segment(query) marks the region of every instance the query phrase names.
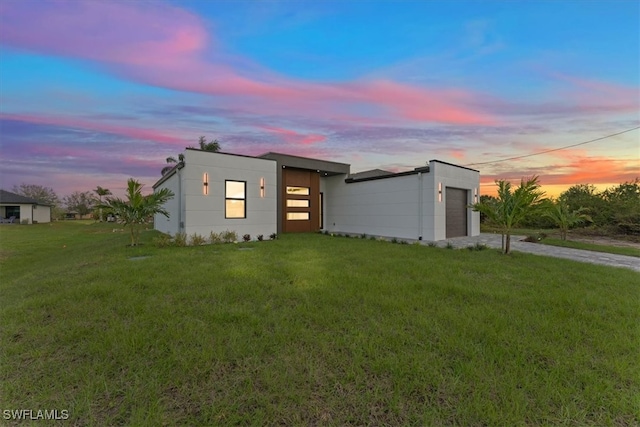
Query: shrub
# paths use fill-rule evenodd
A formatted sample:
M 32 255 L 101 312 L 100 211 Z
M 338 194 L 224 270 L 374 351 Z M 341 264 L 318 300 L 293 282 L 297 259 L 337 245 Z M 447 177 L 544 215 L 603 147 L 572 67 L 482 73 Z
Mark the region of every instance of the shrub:
M 238 236 L 236 232 L 234 231 L 227 230 L 221 233 L 223 242 L 228 243 L 232 243 L 237 241 L 238 240 Z
M 197 233 L 193 233 L 190 237 L 190 245 L 195 246 L 197 246 L 204 245 L 207 241 L 205 237 L 198 234 Z
M 529 235 L 524 239 L 522 239 L 526 242 L 530 242 L 537 243 L 543 239 L 547 237 L 548 236 L 544 233 L 537 233 L 535 234 Z
M 329 231 L 328 230 L 324 230 L 323 233 L 325 235 L 329 235 Z
M 182 247 L 187 246 L 187 237 L 186 233 L 182 232 L 178 232 L 180 233 L 176 233 L 173 239 L 175 246 Z
M 360 238 L 362 239 L 366 239 L 367 237 L 368 236 L 364 233 L 362 234 L 361 234 Z
M 260 235 L 257 235 L 257 240 L 259 241 L 263 241 L 264 237 L 262 234 L 258 234 Z
M 429 241 L 427 245 L 430 247 L 437 247 L 437 242 L 433 241 Z
M 394 238 L 391 239 L 391 243 L 395 243 L 394 244 L 399 242 L 399 241 L 398 239 L 394 237 Z
M 157 237 L 153 239 L 153 242 L 156 247 L 161 248 L 167 247 L 171 246 L 172 242 L 171 240 L 171 236 L 167 234 L 162 234 Z
M 402 245 L 407 245 L 408 243 L 407 241 L 403 240 L 402 239 L 399 243 Z
M 273 233 L 270 235 L 270 239 L 272 240 L 276 240 L 277 238 L 277 233 Z
M 473 245 L 466 246 L 469 251 L 481 251 L 489 248 L 488 247 L 488 246 L 479 242 L 477 242 Z
M 212 231 L 209 236 L 209 242 L 212 244 L 218 244 L 223 242 L 222 233 L 217 233 Z
M 474 246 L 474 248 L 476 251 L 480 251 L 485 250 L 490 248 L 485 244 L 478 242 L 476 242 Z
M 449 241 L 448 240 L 445 247 L 448 249 L 454 249 L 454 245 Z
M 371 240 L 375 241 L 376 239 L 376 237 L 375 236 L 371 236 L 370 235 L 369 240 Z
M 250 234 L 244 234 L 243 237 L 243 241 L 246 242 L 247 242 L 251 241 L 251 237 Z

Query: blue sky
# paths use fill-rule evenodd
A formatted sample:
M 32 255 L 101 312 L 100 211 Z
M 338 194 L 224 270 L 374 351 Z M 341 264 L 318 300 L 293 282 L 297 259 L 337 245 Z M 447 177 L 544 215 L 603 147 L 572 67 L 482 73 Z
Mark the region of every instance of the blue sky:
M 218 139 L 224 152 L 254 155 L 274 151 L 351 163 L 354 172 L 376 167 L 402 172 L 435 159 L 466 165 L 549 150 L 640 126 L 640 5 L 635 1 L 411 2 L 190 1 L 182 2 L 57 2 L 5 0 L 0 6 L 0 142 L 4 163 L 0 176 L 0 187 L 8 189 L 21 182 L 51 186 L 60 196 L 101 186 L 120 191 L 131 176 L 150 186 L 157 180 L 165 158 L 195 144 L 200 135 Z M 483 192 L 491 194 L 494 179 L 514 179 L 539 173 L 545 189 L 553 195 L 573 184 L 590 183 L 603 188 L 640 176 L 640 140 L 638 129 L 607 140 L 519 160 L 477 166 L 482 176 Z

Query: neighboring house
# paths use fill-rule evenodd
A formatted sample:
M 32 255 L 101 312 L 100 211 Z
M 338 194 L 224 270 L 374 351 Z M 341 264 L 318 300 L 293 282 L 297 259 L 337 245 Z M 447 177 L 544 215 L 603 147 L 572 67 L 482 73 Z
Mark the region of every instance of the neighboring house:
M 41 203 L 36 200 L 4 190 L 0 190 L 0 215 L 3 221 L 15 216 L 14 223 L 20 223 L 25 222 L 30 223 L 47 223 L 51 221 L 51 206 L 46 205 Z
M 64 213 L 64 219 L 67 220 L 77 220 L 88 219 L 92 219 L 93 217 L 92 213 L 88 213 L 82 216 L 79 212 L 75 211 L 68 211 Z
M 179 232 L 207 235 L 212 231 L 218 232 L 228 230 L 236 231 L 238 235 L 249 234 L 254 238 L 260 233 L 266 237 L 272 233 L 327 231 L 409 239 L 434 241 L 461 236 L 474 236 L 479 234 L 479 214 L 468 207 L 479 198 L 479 171 L 435 160 L 430 161 L 429 165 L 406 172 L 394 173 L 377 169 L 353 174 L 347 164 L 275 153 L 254 157 L 187 149 L 183 161 L 165 175 L 153 186 L 154 190 L 169 188 L 177 195 L 164 206 L 170 213 L 170 219 L 160 215 L 155 216 L 155 228 L 170 235 Z

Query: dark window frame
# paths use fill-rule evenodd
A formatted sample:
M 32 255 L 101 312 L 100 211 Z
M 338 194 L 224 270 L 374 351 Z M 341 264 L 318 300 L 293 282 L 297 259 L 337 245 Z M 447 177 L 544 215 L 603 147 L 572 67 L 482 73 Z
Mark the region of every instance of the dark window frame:
M 247 219 L 247 181 L 237 180 L 225 180 L 225 219 Z M 227 211 L 227 200 L 238 201 L 243 201 L 243 205 L 244 211 L 242 217 L 229 217 Z M 233 197 L 229 197 L 227 193 L 227 183 L 229 182 L 238 183 L 242 183 L 244 186 L 244 197 L 240 198 Z

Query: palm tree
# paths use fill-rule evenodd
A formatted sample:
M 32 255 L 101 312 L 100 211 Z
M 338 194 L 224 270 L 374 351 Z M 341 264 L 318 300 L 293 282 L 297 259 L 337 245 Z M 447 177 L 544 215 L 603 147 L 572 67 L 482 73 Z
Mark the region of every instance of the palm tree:
M 184 162 L 184 153 L 183 155 L 182 153 L 178 155 L 178 159 L 172 156 L 166 158 L 166 163 L 169 165 L 164 167 L 161 171 L 161 173 L 163 176 L 168 172 L 174 168 L 176 164 L 179 164 Z
M 219 152 L 221 148 L 219 142 L 215 139 L 211 140 L 210 142 L 206 142 L 206 136 L 199 136 L 199 149 L 203 151 L 214 152 Z M 161 171 L 163 176 L 174 168 L 175 164 L 179 164 L 184 162 L 184 154 L 179 154 L 177 161 L 176 158 L 171 156 L 166 159 L 167 166 L 164 167 Z M 196 148 L 191 146 L 187 148 Z
M 219 142 L 215 139 L 214 139 L 207 143 L 206 140 L 205 136 L 200 136 L 199 139 L 199 143 L 200 149 L 204 151 L 215 152 L 219 152 L 221 147 L 220 146 Z
M 502 180 L 497 180 L 498 190 L 498 199 L 485 202 L 480 202 L 472 205 L 473 210 L 477 211 L 486 216 L 489 221 L 500 227 L 503 239 L 502 246 L 503 253 L 507 254 L 510 253 L 510 242 L 512 229 L 518 225 L 526 216 L 530 212 L 538 208 L 543 200 L 544 192 L 539 190 L 540 186 L 537 175 L 527 179 L 523 178 L 519 187 L 512 192 L 511 185 L 508 181 Z
M 97 188 L 93 190 L 98 196 L 99 206 L 102 205 L 102 198 L 103 196 L 107 196 L 112 194 L 110 190 L 105 188 L 100 187 L 102 186 L 97 186 Z M 101 206 L 99 209 L 99 218 L 100 222 L 103 222 L 103 214 Z
M 126 200 L 115 197 L 106 197 L 106 203 L 100 206 L 108 210 L 118 217 L 125 227 L 129 225 L 131 232 L 131 246 L 135 246 L 139 244 L 140 227 L 146 223 L 154 214 L 161 214 L 169 218 L 169 214 L 163 205 L 174 196 L 173 192 L 165 188 L 151 194 L 144 196 L 141 192 L 143 185 L 131 178 L 127 182 Z
M 560 228 L 561 236 L 561 240 L 566 240 L 568 230 L 573 227 L 587 221 L 591 222 L 592 220 L 590 216 L 584 213 L 588 210 L 584 207 L 574 210 L 570 210 L 569 205 L 564 201 L 558 200 L 550 209 L 543 214 L 544 216 L 549 218 Z

